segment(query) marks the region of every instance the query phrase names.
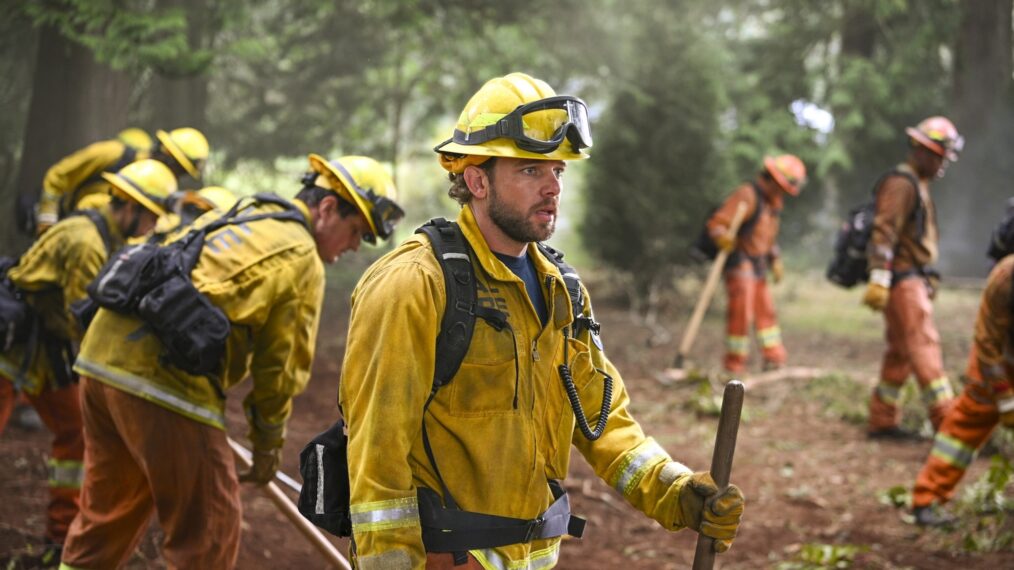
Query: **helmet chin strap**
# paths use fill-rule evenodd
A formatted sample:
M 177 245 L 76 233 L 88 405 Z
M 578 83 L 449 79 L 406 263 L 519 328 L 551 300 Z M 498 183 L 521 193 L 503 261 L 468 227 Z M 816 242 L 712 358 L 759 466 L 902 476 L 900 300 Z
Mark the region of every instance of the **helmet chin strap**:
M 134 237 L 140 224 L 140 220 L 141 206 L 135 202 L 131 204 L 131 211 L 133 212 L 133 216 L 131 217 L 130 222 L 125 230 L 126 237 Z

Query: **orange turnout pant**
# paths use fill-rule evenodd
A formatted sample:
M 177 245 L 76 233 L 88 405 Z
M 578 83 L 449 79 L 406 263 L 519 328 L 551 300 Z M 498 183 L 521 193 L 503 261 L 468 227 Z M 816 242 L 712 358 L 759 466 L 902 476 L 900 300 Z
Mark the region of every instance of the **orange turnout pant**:
M 224 431 L 198 422 L 85 376 L 81 381 L 86 444 L 85 471 L 80 513 L 71 526 L 63 552 L 63 567 L 82 569 L 116 568 L 123 565 L 147 529 L 150 516 L 154 511 L 164 532 L 163 555 L 170 568 L 233 569 L 237 559 L 240 535 L 241 507 L 233 459 Z
M 971 378 L 969 382 L 944 419 L 934 439 L 932 450 L 918 476 L 913 494 L 913 507 L 928 506 L 933 503 L 945 503 L 953 497 L 957 485 L 974 458 L 977 451 L 989 437 L 999 420 L 999 414 L 992 390 L 980 378 Z
M 26 394 L 27 400 L 34 408 L 53 436 L 48 468 L 49 502 L 47 508 L 46 539 L 55 544 L 63 544 L 71 522 L 77 514 L 82 474 L 82 463 L 84 452 L 84 444 L 78 385 L 73 384 L 59 389 L 44 388 L 38 395 Z M 12 383 L 7 378 L 0 378 L 0 435 L 4 432 L 14 407 L 17 395 Z
M 920 278 L 908 278 L 897 282 L 892 288 L 884 314 L 886 329 L 887 350 L 883 356 L 880 379 L 871 396 L 869 410 L 869 430 L 874 431 L 897 426 L 901 423 L 901 410 L 898 403 L 902 387 L 910 374 L 914 374 L 921 388 L 923 400 L 928 409 L 931 422 L 935 428 L 939 427 L 953 399 L 953 392 L 944 371 L 939 336 L 933 321 L 933 309 L 925 281 Z
M 728 299 L 727 307 L 726 350 L 723 365 L 727 371 L 737 373 L 745 370 L 750 347 L 750 330 L 753 325 L 760 340 L 764 362 L 779 365 L 785 364 L 787 353 L 783 344 L 773 302 L 765 277 L 756 275 L 752 264 L 747 260 L 735 266 L 728 268 L 725 273 L 725 281 Z

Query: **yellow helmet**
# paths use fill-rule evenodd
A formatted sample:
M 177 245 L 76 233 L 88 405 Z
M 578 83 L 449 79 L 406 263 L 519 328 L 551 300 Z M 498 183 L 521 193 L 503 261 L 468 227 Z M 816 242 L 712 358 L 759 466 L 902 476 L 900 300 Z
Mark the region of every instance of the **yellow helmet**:
M 369 243 L 375 243 L 377 237 L 385 240 L 389 238 L 395 226 L 404 216 L 404 210 L 396 203 L 397 193 L 394 182 L 383 165 L 371 158 L 363 156 L 345 156 L 330 162 L 318 154 L 310 154 L 308 158 L 312 171 L 319 175 L 309 183 L 331 190 L 348 202 L 356 206 L 369 223 L 372 234 L 362 238 Z
M 460 160 L 461 156 L 508 157 L 547 160 L 572 160 L 589 158 L 583 149 L 592 147 L 592 143 L 587 106 L 578 97 L 558 96 L 548 83 L 518 72 L 489 80 L 469 100 L 459 118 L 452 137 L 435 147 L 444 168 L 454 173 L 460 173 L 467 164 L 481 163 L 483 159 Z
M 117 135 L 117 139 L 126 145 L 137 150 L 147 150 L 151 148 L 154 142 L 151 136 L 145 131 L 136 127 L 131 127 L 121 130 Z
M 158 130 L 156 136 L 168 153 L 195 179 L 200 179 L 201 170 L 209 155 L 210 148 L 206 137 L 197 129 L 187 127 L 175 129 L 169 132 Z
M 177 190 L 177 181 L 175 176 L 169 168 L 161 162 L 153 159 L 144 159 L 129 164 L 121 169 L 116 173 L 102 173 L 102 177 L 112 185 L 114 194 L 120 194 L 138 203 L 158 216 L 167 214 L 166 203 L 167 198 Z
M 195 196 L 199 201 L 203 201 L 206 206 L 206 210 L 214 209 L 221 212 L 225 212 L 231 209 L 239 199 L 232 191 L 220 186 L 208 186 L 197 191 Z

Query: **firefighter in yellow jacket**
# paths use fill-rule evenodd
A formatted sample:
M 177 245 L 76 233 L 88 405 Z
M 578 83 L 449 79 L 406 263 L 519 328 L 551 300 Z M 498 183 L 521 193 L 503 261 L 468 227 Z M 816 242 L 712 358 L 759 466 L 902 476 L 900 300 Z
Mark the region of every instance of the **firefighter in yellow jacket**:
M 476 314 L 500 312 L 503 319 L 496 325 L 477 318 L 468 351 L 449 384 L 434 390 L 435 348 L 447 300 L 442 270 L 426 237 L 409 239 L 370 268 L 355 289 L 338 403 L 347 424 L 354 559 L 360 569 L 449 568 L 457 562 L 468 568 L 548 568 L 556 565 L 562 534 L 574 533 L 567 523 L 569 511 L 554 481 L 567 477 L 572 442 L 600 477 L 637 508 L 671 531 L 689 527 L 715 538 L 717 550 L 727 549 L 737 531 L 744 497 L 735 485 L 720 491 L 707 473 L 697 473 L 672 459 L 633 419 L 622 379 L 603 351 L 596 326 L 585 326 L 574 336 L 575 321 L 563 274 L 535 245 L 554 233 L 566 161 L 586 158 L 591 139 L 585 104 L 575 97 L 559 96 L 544 82 L 518 72 L 488 81 L 467 103 L 452 138 L 436 147 L 442 166 L 452 174 L 451 195 L 463 206 L 456 221 L 470 248 L 477 289 Z M 433 516 L 470 517 L 477 513 L 493 514 L 514 527 L 511 533 L 475 529 L 486 536 L 474 540 L 437 531 Z M 579 432 L 560 367 L 564 364 L 578 403 L 589 413 Z M 602 429 L 597 420 L 604 401 L 608 413 Z M 590 303 L 580 318 L 591 322 Z
M 187 374 L 185 364 L 166 358 L 167 348 L 151 331 L 164 323 L 146 323 L 137 316 L 100 308 L 83 341 L 75 369 L 80 375 L 87 452 L 80 514 L 71 527 L 60 568 L 116 568 L 124 563 L 145 531 L 154 511 L 164 532 L 163 554 L 171 568 L 233 568 L 238 552 L 241 519 L 238 480 L 266 485 L 277 471 L 293 399 L 308 383 L 324 290 L 324 262 L 334 263 L 344 251 L 357 250 L 361 242 L 388 238 L 401 214 L 392 180 L 381 165 L 368 157 L 348 156 L 331 162 L 310 154 L 312 174 L 303 178 L 304 186 L 291 202 L 275 197 L 243 199 L 236 216 L 270 216 L 212 229 L 205 238 L 191 276 L 193 284 L 231 323 L 223 356 L 210 374 Z M 237 478 L 225 430 L 225 391 L 250 375 L 254 385 L 243 403 L 254 451 L 252 469 Z M 191 226 L 199 229 L 215 222 L 221 214 L 208 213 Z
M 932 301 L 938 288 L 939 274 L 932 268 L 938 257 L 938 230 L 935 207 L 930 191 L 930 182 L 943 175 L 948 162 L 956 161 L 964 140 L 950 121 L 943 117 L 931 117 L 906 130 L 910 143 L 908 159 L 881 178 L 876 188 L 876 210 L 867 255 L 870 277 L 862 303 L 884 313 L 887 347 L 883 357 L 879 381 L 870 397 L 868 435 L 875 438 L 909 439 L 915 436 L 900 427 L 901 413 L 898 401 L 902 387 L 910 373 L 918 380 L 933 428 L 938 428 L 954 395 L 943 366 L 939 334 L 933 321 Z
M 118 138 L 94 143 L 69 155 L 50 167 L 44 178 L 36 215 L 36 231 L 41 233 L 72 211 L 100 206 L 108 201 L 109 184 L 101 174 L 116 172 L 133 161 L 150 158 L 163 162 L 178 178 L 188 174 L 196 179 L 200 179 L 203 166 L 209 155 L 209 146 L 207 140 L 201 132 L 192 128 L 181 128 L 168 132 L 160 130 L 155 133 L 159 144 L 152 144 L 147 148 L 137 148 L 133 145 L 144 143 L 138 134 L 122 132 Z
M 176 189 L 176 179 L 165 165 L 155 160 L 142 160 L 128 165 L 114 175 L 106 174 L 112 184 L 114 193 L 110 204 L 88 214 L 69 217 L 56 224 L 33 245 L 7 273 L 12 283 L 24 293 L 37 318 L 37 330 L 26 343 L 17 345 L 5 354 L 0 354 L 0 434 L 4 428 L 14 401 L 15 389 L 23 391 L 54 436 L 49 468 L 50 497 L 46 538 L 54 549 L 62 545 L 70 523 L 77 514 L 84 448 L 77 380 L 70 368 L 74 360 L 74 349 L 84 332 L 72 309 L 87 297 L 86 287 L 100 271 L 110 253 L 122 246 L 126 238 L 151 232 L 157 218 L 164 213 L 163 200 Z

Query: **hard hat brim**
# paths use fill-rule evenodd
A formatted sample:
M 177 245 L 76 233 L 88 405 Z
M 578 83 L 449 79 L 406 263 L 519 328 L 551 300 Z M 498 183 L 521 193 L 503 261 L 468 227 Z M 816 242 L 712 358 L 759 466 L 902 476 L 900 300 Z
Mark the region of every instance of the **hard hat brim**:
M 800 192 L 800 187 L 789 183 L 785 176 L 781 174 L 777 167 L 773 157 L 765 157 L 763 161 L 765 168 L 783 191 L 793 196 L 798 196 Z
M 521 158 L 539 160 L 583 160 L 591 157 L 587 153 L 564 149 L 571 146 L 566 142 L 560 145 L 555 151 L 545 154 L 527 151 L 520 149 L 509 139 L 503 138 L 493 140 L 477 145 L 464 145 L 453 142 L 453 139 L 448 139 L 433 149 L 438 153 L 452 153 L 456 154 L 514 158 Z
M 196 180 L 201 180 L 201 173 L 178 145 L 174 142 L 169 134 L 163 130 L 157 130 L 156 136 L 160 142 L 167 150 L 174 159 Z
M 166 209 L 155 202 L 136 189 L 131 184 L 115 173 L 109 173 L 103 172 L 102 176 L 106 181 L 110 183 L 114 190 L 121 192 L 153 213 L 160 217 L 166 215 Z
M 355 205 L 367 222 L 374 236 L 379 235 L 371 214 L 371 207 L 367 200 L 351 189 L 357 186 L 354 181 L 348 180 L 342 172 L 332 166 L 326 158 L 316 154 L 310 154 L 308 158 L 312 169 L 327 178 L 332 187 L 331 190 L 347 201 Z
M 908 136 L 932 152 L 953 162 L 957 160 L 957 154 L 953 152 L 949 152 L 939 143 L 931 139 L 917 129 L 908 126 L 905 131 Z

